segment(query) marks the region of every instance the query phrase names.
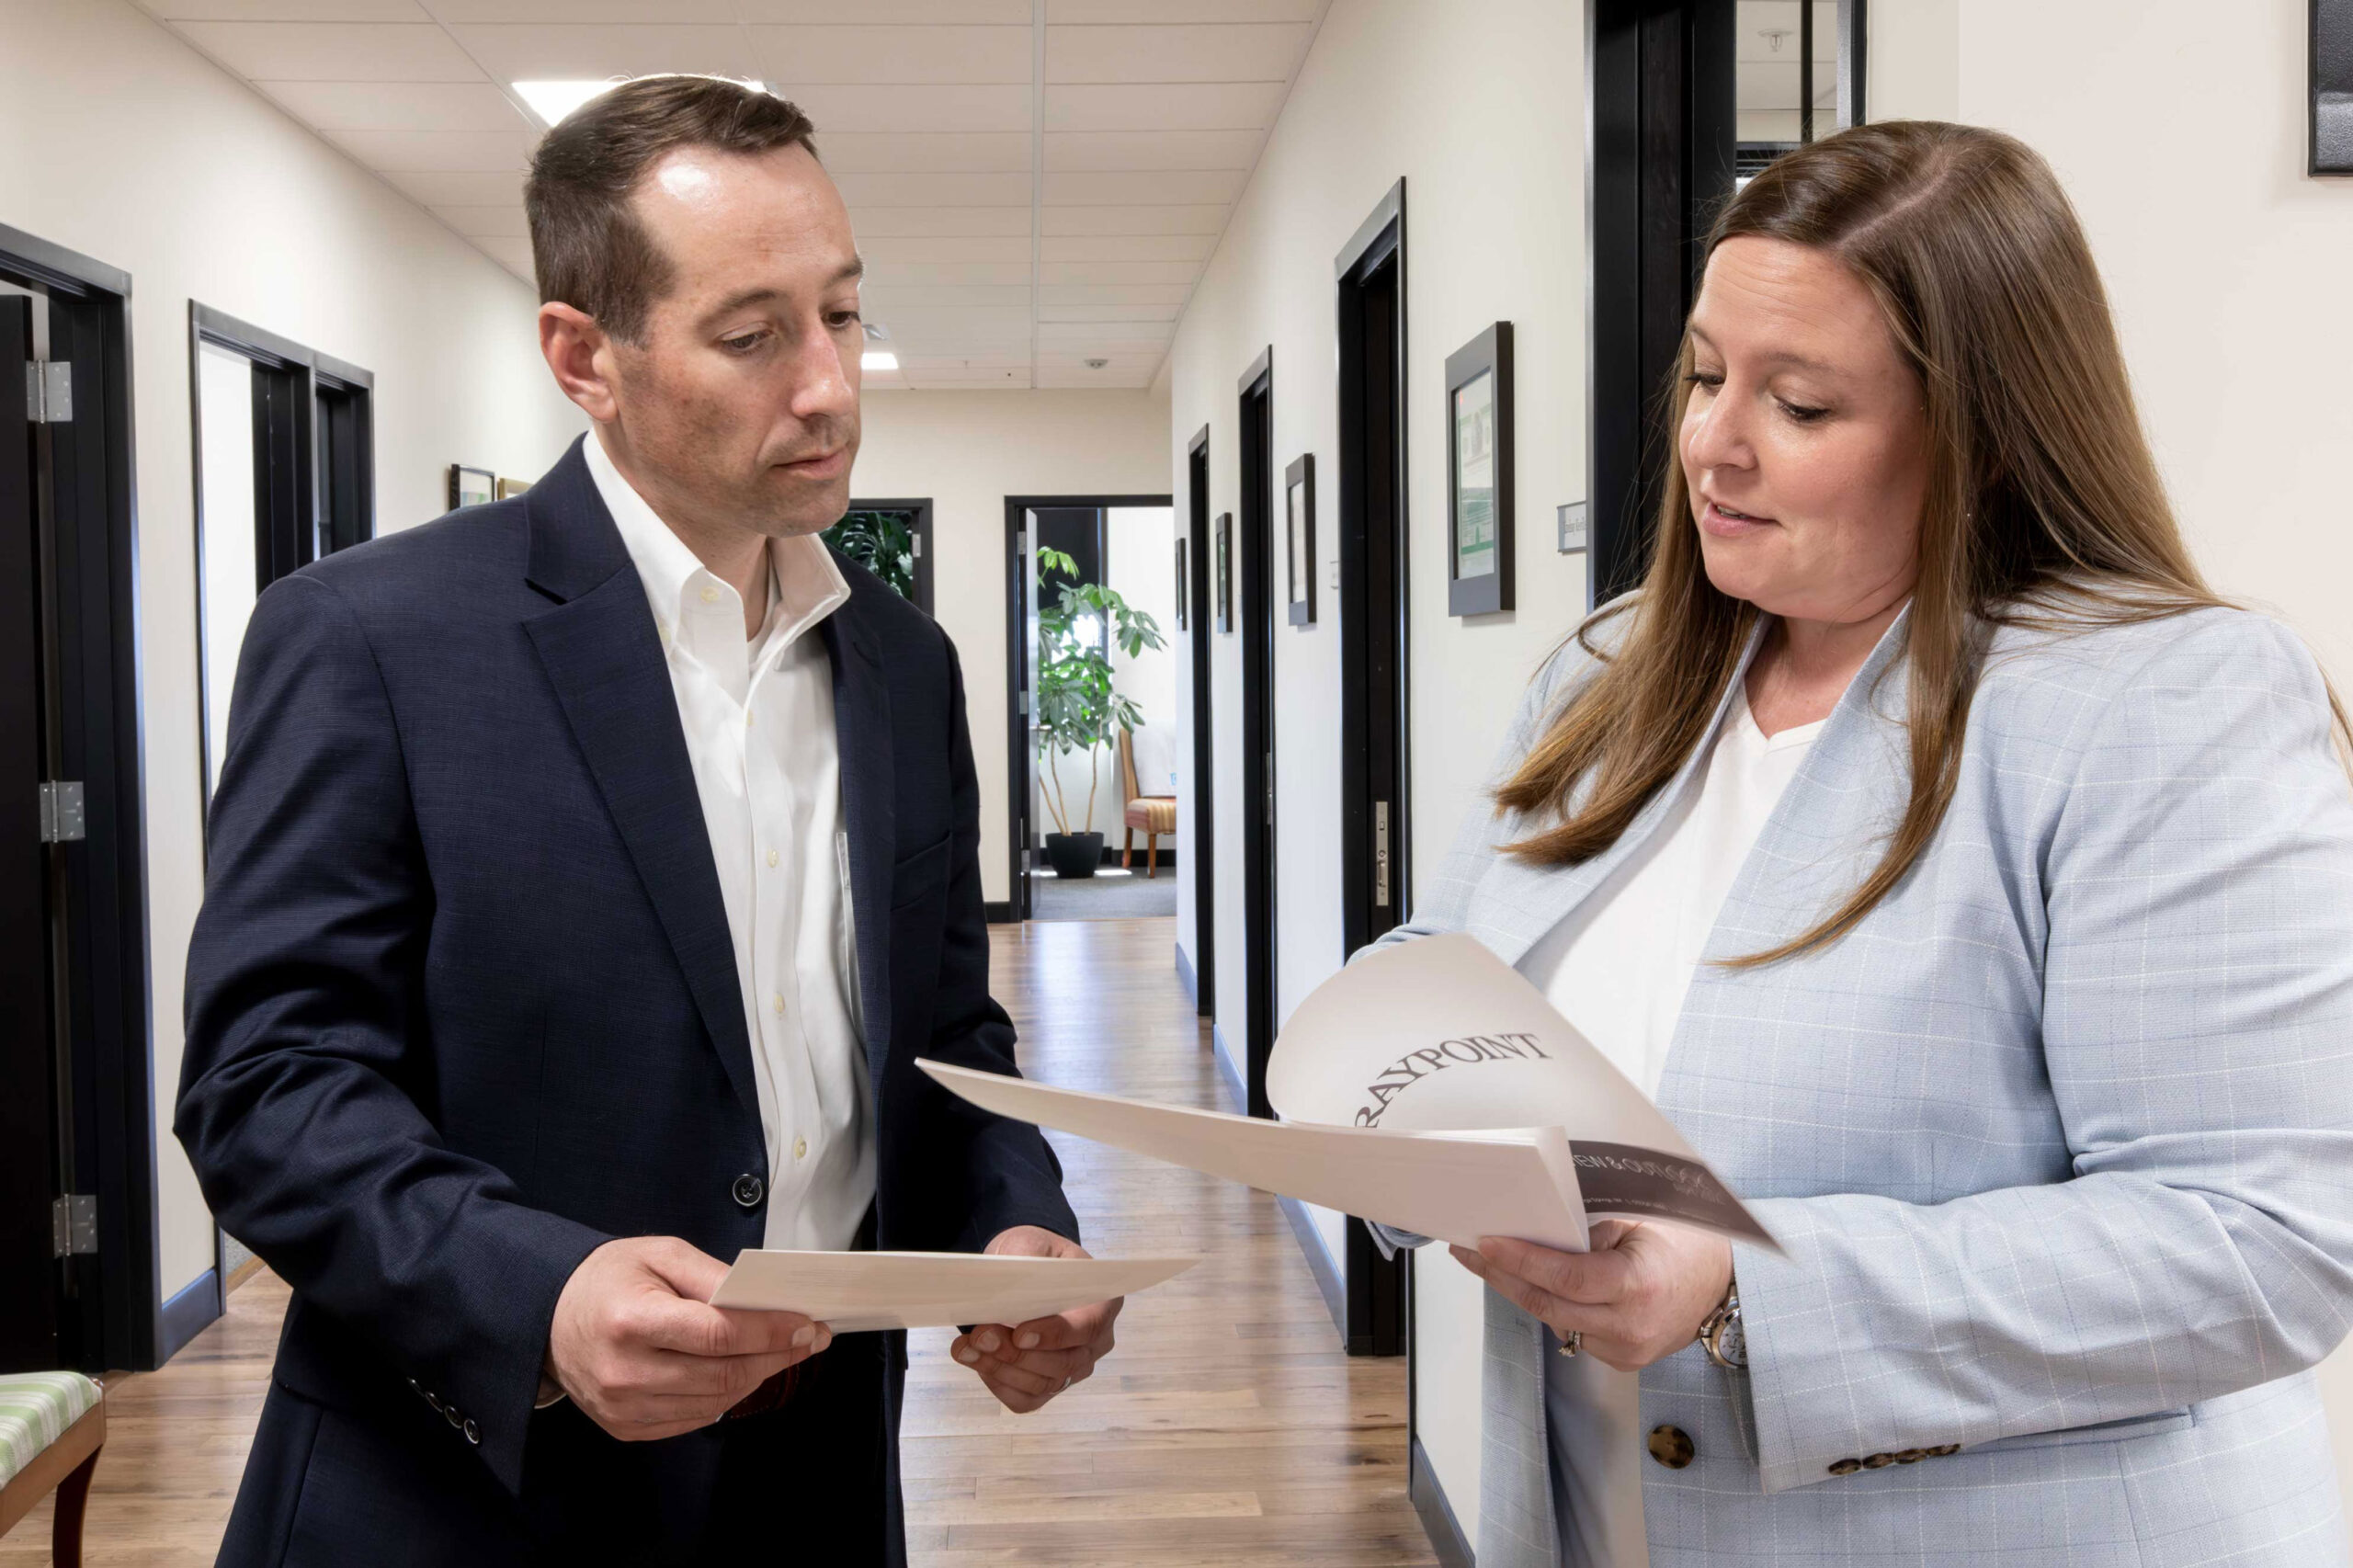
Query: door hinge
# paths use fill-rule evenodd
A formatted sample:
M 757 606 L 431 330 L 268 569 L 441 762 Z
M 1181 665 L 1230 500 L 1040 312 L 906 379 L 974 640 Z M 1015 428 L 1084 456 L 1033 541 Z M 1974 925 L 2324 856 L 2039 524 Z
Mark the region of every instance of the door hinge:
M 71 422 L 73 415 L 71 363 L 28 360 L 26 369 L 28 419 L 34 424 L 59 424 Z
M 1390 803 L 1385 801 L 1375 801 L 1374 888 L 1376 907 L 1387 908 L 1391 903 Z
M 95 1196 L 70 1195 L 54 1199 L 52 1206 L 52 1245 L 54 1257 L 93 1255 L 98 1253 L 97 1200 Z
M 85 837 L 85 786 L 79 781 L 43 782 L 40 786 L 40 842 L 46 844 L 83 841 Z

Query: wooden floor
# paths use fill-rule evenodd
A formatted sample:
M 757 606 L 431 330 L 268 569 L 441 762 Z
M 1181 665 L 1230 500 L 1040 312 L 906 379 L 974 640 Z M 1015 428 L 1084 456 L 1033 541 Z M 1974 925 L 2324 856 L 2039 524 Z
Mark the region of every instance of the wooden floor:
M 1407 1497 L 1404 1362 L 1347 1358 L 1289 1228 L 1269 1197 L 1055 1134 L 1087 1244 L 1097 1255 L 1199 1252 L 1206 1261 L 1170 1285 L 1130 1301 L 1120 1325 L 1120 1349 L 1097 1375 L 1035 1416 L 1011 1416 L 945 1353 L 946 1331 L 915 1335 L 903 1446 L 912 1560 L 917 1568 L 995 1564 L 1148 1565 L 1152 1568 L 1430 1564 L 1436 1562 Z M 93 1568 L 211 1563 L 256 1416 L 288 1293 L 266 1273 L 234 1293 L 229 1312 L 159 1372 L 108 1380 L 108 1440 L 91 1496 L 85 1561 Z M 1232 1108 L 1200 1025 L 1173 972 L 1173 921 L 1154 919 L 993 926 L 995 989 L 1020 1029 L 1024 1072 L 1049 1082 L 1214 1108 Z M 0 1568 L 48 1562 L 46 1506 L 0 1541 Z

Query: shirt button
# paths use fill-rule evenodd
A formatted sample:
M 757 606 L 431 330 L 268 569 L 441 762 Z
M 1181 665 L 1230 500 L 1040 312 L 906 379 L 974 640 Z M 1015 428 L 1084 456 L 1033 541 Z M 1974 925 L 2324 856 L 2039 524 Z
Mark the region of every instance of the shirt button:
M 1651 1457 L 1665 1468 L 1678 1470 L 1688 1467 L 1696 1456 L 1696 1448 L 1688 1435 L 1679 1427 L 1668 1425 L 1663 1425 L 1654 1428 L 1648 1436 L 1647 1446 Z
M 785 1002 L 780 993 L 777 993 L 772 995 L 773 1011 L 780 1017 L 785 1011 Z
M 798 1137 L 794 1145 L 794 1153 L 796 1160 L 805 1159 L 808 1152 L 808 1143 L 805 1137 Z
M 706 604 L 713 604 L 719 599 L 719 590 L 714 586 L 705 585 L 699 592 L 699 599 Z
M 745 716 L 745 722 L 747 727 L 752 727 L 755 723 L 755 714 L 747 709 Z
M 776 868 L 779 861 L 779 853 L 772 847 L 767 853 L 766 858 L 767 866 L 772 869 Z
M 742 1209 L 750 1210 L 757 1208 L 765 1195 L 765 1184 L 758 1175 L 746 1173 L 738 1176 L 732 1187 L 733 1199 Z

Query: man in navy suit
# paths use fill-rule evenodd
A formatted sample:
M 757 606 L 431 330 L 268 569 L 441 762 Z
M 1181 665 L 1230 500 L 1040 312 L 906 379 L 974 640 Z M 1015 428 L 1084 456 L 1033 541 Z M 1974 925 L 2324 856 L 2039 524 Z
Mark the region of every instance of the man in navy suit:
M 261 597 L 241 659 L 188 982 L 188 1049 L 176 1126 L 219 1219 L 290 1282 L 294 1300 L 222 1562 L 311 1564 L 703 1562 L 733 1551 L 826 1567 L 905 1561 L 895 1440 L 906 1359 L 903 1335 L 843 1335 L 794 1315 L 710 1308 L 725 1263 L 745 1247 L 933 1249 L 1083 1256 L 1055 1160 L 1036 1130 L 975 1112 L 914 1069 L 920 1055 L 1012 1074 L 1013 1030 L 988 994 L 975 782 L 956 652 L 935 623 L 814 537 L 845 512 L 858 434 L 859 268 L 846 211 L 791 105 L 731 82 L 669 76 L 619 86 L 550 132 L 528 191 L 548 365 L 595 426 L 534 489 L 319 562 Z M 952 1352 L 1017 1412 L 1041 1406 L 1109 1351 L 1118 1302 L 958 1336 Z

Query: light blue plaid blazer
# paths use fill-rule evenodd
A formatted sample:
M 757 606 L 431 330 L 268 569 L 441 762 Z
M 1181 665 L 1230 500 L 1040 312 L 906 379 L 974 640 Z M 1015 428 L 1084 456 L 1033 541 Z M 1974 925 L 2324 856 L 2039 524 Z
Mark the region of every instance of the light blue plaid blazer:
M 1660 1090 L 1661 1106 L 1788 1248 L 1737 1255 L 1750 1367 L 1727 1374 L 1691 1347 L 1642 1374 L 1643 1424 L 1687 1431 L 1698 1458 L 1680 1471 L 1643 1461 L 1646 1532 L 1654 1568 L 2040 1564 L 2093 1568 L 2345 1563 L 2336 1476 L 2312 1369 L 2353 1324 L 2353 797 L 2330 749 L 2328 701 L 2313 659 L 2283 628 L 2250 613 L 2213 610 L 2071 637 L 2001 632 L 1972 708 L 1955 799 L 1921 861 L 1859 927 L 1830 949 L 1747 972 L 1703 967 L 1688 993 Z M 1908 775 L 1899 621 L 1832 714 L 1741 869 L 1707 948 L 1711 958 L 1758 951 L 1801 933 L 1860 881 L 1903 808 Z M 1548 1482 L 1541 1326 L 1488 1291 L 1479 1568 L 1556 1568 L 1563 1537 Z M 1513 963 L 1598 884 L 1696 779 L 1688 764 L 1610 852 L 1578 868 L 1536 868 L 1495 852 L 1521 825 L 1476 807 L 1399 939 L 1467 930 Z M 1572 642 L 1533 682 L 1503 756 L 1513 764 L 1594 662 Z

